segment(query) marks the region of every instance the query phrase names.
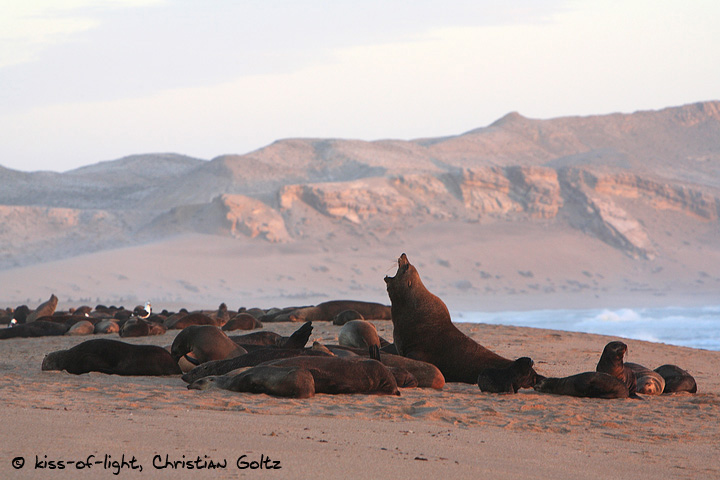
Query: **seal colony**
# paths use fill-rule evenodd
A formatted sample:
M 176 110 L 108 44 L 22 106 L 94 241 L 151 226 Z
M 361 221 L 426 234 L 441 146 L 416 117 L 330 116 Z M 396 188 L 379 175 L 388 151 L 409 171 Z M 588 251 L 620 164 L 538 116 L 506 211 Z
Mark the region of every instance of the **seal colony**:
M 138 345 L 108 338 L 88 340 L 67 349 L 47 353 L 41 365 L 41 371 L 62 370 L 78 375 L 90 372 L 120 375 L 180 376 L 190 390 L 223 389 L 236 392 L 261 393 L 283 397 L 308 398 L 318 394 L 348 394 L 353 393 L 399 395 L 402 388 L 443 388 L 447 381 L 476 384 L 482 392 L 515 394 L 522 389 L 532 389 L 536 392 L 595 398 L 639 398 L 638 394 L 649 395 L 697 392 L 697 384 L 691 374 L 677 365 L 665 364 L 653 370 L 638 364 L 623 362 L 629 347 L 621 341 L 610 341 L 602 350 L 595 371 L 560 377 L 546 377 L 535 370 L 535 362 L 528 356 L 506 358 L 473 340 L 454 325 L 444 302 L 425 288 L 416 269 L 403 253 L 398 259 L 396 275 L 384 279 L 391 306 L 347 300 L 326 302 L 320 305 L 263 310 L 255 308 L 230 311 L 224 303 L 216 310 L 153 313 L 150 301 L 132 310 L 98 305 L 94 310 L 86 306 L 67 312 L 56 312 L 57 299 L 54 295 L 34 311 L 25 306 L 4 310 L 9 328 L 0 330 L 0 339 L 52 335 L 116 334 L 120 337 L 162 335 L 173 329 L 180 329 L 170 346 Z M 237 329 L 262 327 L 262 321 L 280 321 L 306 321 L 291 335 L 285 337 L 268 330 L 230 336 L 226 332 Z M 308 347 L 313 321 L 326 321 L 341 325 L 336 344 L 315 341 Z M 376 326 L 363 318 L 392 321 L 393 344 L 379 336 Z

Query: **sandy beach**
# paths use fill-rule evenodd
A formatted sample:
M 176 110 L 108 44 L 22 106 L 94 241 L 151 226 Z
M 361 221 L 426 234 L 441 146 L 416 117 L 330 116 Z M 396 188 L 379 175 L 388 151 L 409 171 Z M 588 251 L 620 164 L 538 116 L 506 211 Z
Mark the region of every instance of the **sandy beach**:
M 644 401 L 585 399 L 547 395 L 524 389 L 515 395 L 485 394 L 474 385 L 448 384 L 440 391 L 429 389 L 403 389 L 401 397 L 365 395 L 317 395 L 311 399 L 299 400 L 215 390 L 190 391 L 179 377 L 124 377 L 94 373 L 79 375 L 39 370 L 44 354 L 81 343 L 82 336 L 0 340 L 0 391 L 5 405 L 0 473 L 1 478 L 227 478 L 248 477 L 337 479 L 363 476 L 375 478 L 493 478 L 497 479 L 666 478 L 710 479 L 720 477 L 720 385 L 720 353 L 625 339 L 629 349 L 628 360 L 654 368 L 665 363 L 678 364 L 695 375 L 699 393 L 644 397 Z M 461 329 L 480 343 L 507 357 L 532 356 L 539 374 L 560 377 L 593 369 L 605 344 L 614 338 L 587 334 L 480 324 L 459 324 Z M 335 344 L 340 327 L 316 321 L 311 339 Z M 177 330 L 160 336 L 125 339 L 136 344 L 170 345 Z M 294 323 L 275 323 L 263 328 L 287 335 L 299 326 Z M 392 323 L 374 321 L 381 335 L 392 340 Z

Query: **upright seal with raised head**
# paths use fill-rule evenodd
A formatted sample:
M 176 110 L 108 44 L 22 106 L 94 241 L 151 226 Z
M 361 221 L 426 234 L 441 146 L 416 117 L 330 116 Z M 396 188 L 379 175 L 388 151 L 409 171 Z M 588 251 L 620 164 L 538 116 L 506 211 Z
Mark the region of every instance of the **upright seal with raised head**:
M 479 344 L 459 330 L 452 322 L 447 307 L 441 299 L 429 292 L 423 284 L 415 267 L 408 260 L 404 252 L 398 260 L 398 270 L 394 277 L 384 277 L 391 302 L 394 343 L 400 355 L 434 364 L 442 372 L 446 381 L 476 384 L 480 373 L 487 369 L 504 369 L 511 366 L 514 362 L 495 353 Z M 531 366 L 527 376 L 516 385 L 517 388 L 531 388 L 540 377 Z

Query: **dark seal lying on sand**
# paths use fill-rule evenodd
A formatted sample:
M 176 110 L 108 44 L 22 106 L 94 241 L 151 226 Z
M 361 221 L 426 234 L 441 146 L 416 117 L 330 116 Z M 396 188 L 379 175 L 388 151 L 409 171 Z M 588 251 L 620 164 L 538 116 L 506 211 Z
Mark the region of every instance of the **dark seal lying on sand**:
M 152 375 L 156 376 L 181 374 L 180 368 L 168 351 L 159 346 L 147 345 L 135 345 L 111 339 L 92 339 L 79 344 L 69 349 L 52 352 L 46 355 L 42 363 L 42 370 L 65 370 L 72 374 L 81 374 L 91 372 L 97 372 L 120 375 Z
M 539 381 L 533 388 L 539 392 L 580 397 L 613 399 L 618 398 L 628 398 L 629 394 L 626 384 L 616 377 L 606 373 L 600 372 L 586 372 L 562 378 L 545 378 Z

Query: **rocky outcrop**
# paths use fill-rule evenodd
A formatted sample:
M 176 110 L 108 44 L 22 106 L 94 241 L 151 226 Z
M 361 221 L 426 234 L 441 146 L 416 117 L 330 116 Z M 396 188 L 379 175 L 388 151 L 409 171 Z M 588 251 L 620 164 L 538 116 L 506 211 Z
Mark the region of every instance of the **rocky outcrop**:
M 290 240 L 285 224 L 279 212 L 259 200 L 241 195 L 220 195 L 207 204 L 189 205 L 177 207 L 155 219 L 148 227 L 155 235 L 171 233 L 194 232 L 209 234 L 262 239 L 271 242 L 285 242 Z
M 650 259 L 662 254 L 657 233 L 663 219 L 652 213 L 681 214 L 700 222 L 720 222 L 720 102 L 706 102 L 652 112 L 535 120 L 513 112 L 491 125 L 454 136 L 406 141 L 394 140 L 286 139 L 244 155 L 226 155 L 207 161 L 171 154 L 139 155 L 63 173 L 14 171 L 0 168 L 0 268 L 36 262 L 118 246 L 157 240 L 186 231 L 268 242 L 292 242 L 299 238 L 333 242 L 335 228 L 352 235 L 381 237 L 430 222 L 537 222 L 550 226 L 572 227 L 617 248 L 633 258 Z
M 465 169 L 461 174 L 460 187 L 465 205 L 468 209 L 484 214 L 504 215 L 513 212 L 524 212 L 532 218 L 555 218 L 563 202 L 556 171 L 550 168 L 542 167 L 486 167 L 477 169 Z
M 285 187 L 280 191 L 279 198 L 281 208 L 287 210 L 291 208 L 295 202 L 302 202 L 325 215 L 337 219 L 341 219 L 357 224 L 380 217 L 390 217 L 394 218 L 412 213 L 414 202 L 402 195 L 383 178 L 357 180 L 350 182 L 301 185 L 293 185 Z

